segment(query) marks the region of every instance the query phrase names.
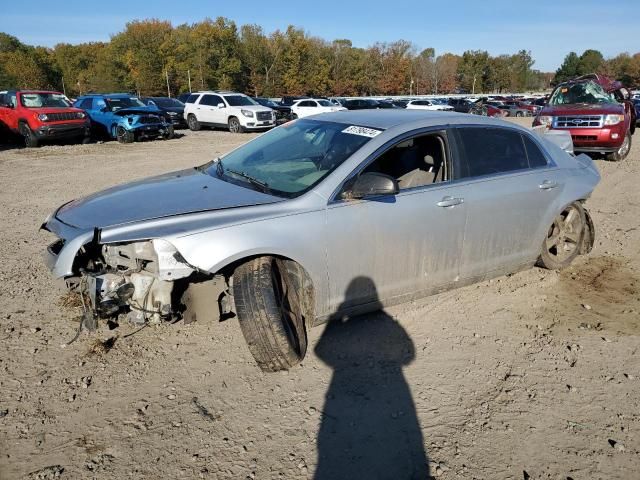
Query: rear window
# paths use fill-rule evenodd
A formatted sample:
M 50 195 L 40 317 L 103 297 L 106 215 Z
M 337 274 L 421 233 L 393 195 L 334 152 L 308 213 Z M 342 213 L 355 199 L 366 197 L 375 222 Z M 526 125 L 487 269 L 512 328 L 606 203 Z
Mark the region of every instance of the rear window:
M 458 142 L 460 150 L 459 164 L 455 174 L 457 179 L 475 177 L 525 169 L 529 166 L 521 134 L 515 130 L 494 128 L 484 128 L 461 128 L 457 129 Z

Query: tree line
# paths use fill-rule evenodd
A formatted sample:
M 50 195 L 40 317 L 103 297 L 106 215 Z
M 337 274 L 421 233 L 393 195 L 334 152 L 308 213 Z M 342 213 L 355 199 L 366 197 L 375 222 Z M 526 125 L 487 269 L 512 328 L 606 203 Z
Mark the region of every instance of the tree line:
M 521 50 L 516 53 L 494 56 L 483 50 L 469 50 L 460 55 L 449 53 L 437 54 L 431 47 L 420 51 L 410 42 L 403 40 L 375 44 L 367 48 L 354 47 L 349 39 L 326 40 L 309 35 L 302 29 L 290 26 L 284 31 L 265 32 L 259 25 L 238 25 L 226 18 L 220 17 L 192 24 L 173 26 L 170 22 L 153 19 L 128 22 L 124 30 L 112 36 L 110 42 L 92 42 L 74 45 L 62 42 L 51 48 L 25 45 L 15 37 L 0 32 L 0 88 L 48 88 L 65 91 L 71 97 L 89 92 L 130 91 L 142 95 L 162 95 L 209 89 L 239 90 L 252 95 L 278 97 L 284 95 L 335 95 L 339 96 L 467 93 L 488 93 L 545 90 L 556 79 L 569 75 L 591 64 L 592 54 L 585 52 L 580 58 L 572 52 L 555 75 L 533 69 L 534 61 L 529 51 Z M 632 57 L 627 54 L 605 61 L 600 53 L 599 67 L 640 84 L 636 66 L 639 54 Z

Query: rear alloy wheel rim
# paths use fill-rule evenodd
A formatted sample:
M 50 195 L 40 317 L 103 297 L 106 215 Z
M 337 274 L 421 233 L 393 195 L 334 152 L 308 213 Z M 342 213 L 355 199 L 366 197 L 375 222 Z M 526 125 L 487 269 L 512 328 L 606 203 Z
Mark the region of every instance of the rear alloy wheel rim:
M 545 247 L 550 256 L 561 263 L 572 255 L 579 247 L 583 226 L 580 213 L 576 207 L 572 205 L 566 208 L 554 221 L 549 230 L 545 243 Z
M 238 120 L 234 119 L 231 119 L 229 123 L 230 123 L 230 128 L 231 132 L 236 133 L 239 131 L 239 124 Z
M 623 157 L 627 155 L 630 149 L 630 139 L 629 135 L 626 135 L 623 143 L 617 152 L 620 157 Z

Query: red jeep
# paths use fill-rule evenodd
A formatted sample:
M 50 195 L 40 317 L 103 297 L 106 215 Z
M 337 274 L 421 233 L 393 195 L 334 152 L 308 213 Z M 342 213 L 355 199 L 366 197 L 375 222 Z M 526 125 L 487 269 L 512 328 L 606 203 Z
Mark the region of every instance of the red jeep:
M 21 90 L 0 92 L 0 124 L 12 132 L 22 136 L 27 147 L 36 147 L 43 141 L 74 138 L 86 143 L 90 140 L 90 122 L 87 116 L 82 110 L 72 107 L 66 96 L 61 93 L 52 91 Z
M 551 129 L 566 130 L 571 132 L 575 152 L 595 152 L 605 154 L 607 159 L 617 161 L 624 159 L 629 153 L 631 145 L 631 137 L 635 130 L 636 119 L 634 107 L 630 100 L 630 92 L 619 82 L 600 75 L 590 74 L 562 83 L 555 88 L 547 103 L 534 119 L 533 126 L 544 125 Z

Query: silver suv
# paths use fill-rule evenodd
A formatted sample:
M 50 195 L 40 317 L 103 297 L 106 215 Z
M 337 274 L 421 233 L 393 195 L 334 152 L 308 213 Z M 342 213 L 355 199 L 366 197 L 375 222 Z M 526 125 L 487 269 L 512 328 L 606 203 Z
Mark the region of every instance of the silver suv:
M 272 109 L 262 106 L 246 95 L 236 92 L 206 91 L 192 94 L 187 98 L 184 111 L 184 117 L 190 129 L 194 131 L 200 130 L 203 126 L 228 128 L 231 133 L 239 133 L 249 130 L 262 130 L 274 127 L 276 118 L 275 113 Z

